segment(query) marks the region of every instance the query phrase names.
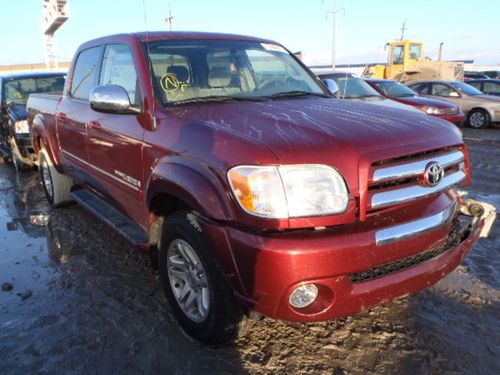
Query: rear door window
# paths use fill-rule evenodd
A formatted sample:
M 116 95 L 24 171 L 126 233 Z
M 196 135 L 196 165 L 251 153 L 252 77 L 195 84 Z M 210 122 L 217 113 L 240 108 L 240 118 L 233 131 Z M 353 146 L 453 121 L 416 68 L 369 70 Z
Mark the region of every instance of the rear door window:
M 91 90 L 95 87 L 97 80 L 97 73 L 101 51 L 101 47 L 93 47 L 83 51 L 78 55 L 73 74 L 70 95 L 74 98 L 88 101 Z
M 443 84 L 438 83 L 434 83 L 432 86 L 432 95 L 439 96 L 448 97 L 452 96 L 452 92 L 458 94 L 455 90 L 448 86 Z
M 500 83 L 494 82 L 483 82 L 483 89 L 485 89 L 480 91 L 489 92 L 496 92 L 496 93 L 500 92 Z

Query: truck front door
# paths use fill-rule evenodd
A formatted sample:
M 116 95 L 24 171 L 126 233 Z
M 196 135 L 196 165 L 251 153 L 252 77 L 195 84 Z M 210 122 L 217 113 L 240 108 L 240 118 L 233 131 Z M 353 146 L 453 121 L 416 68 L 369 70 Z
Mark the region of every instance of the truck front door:
M 89 162 L 93 167 L 94 178 L 92 183 L 98 190 L 106 195 L 111 202 L 130 217 L 138 222 L 144 222 L 144 216 L 141 202 L 143 189 L 142 182 L 142 151 L 144 128 L 141 124 L 140 115 L 130 114 L 112 114 L 100 113 L 88 126 L 88 144 Z M 141 99 L 136 68 L 131 50 L 126 44 L 110 44 L 105 47 L 98 85 L 120 85 L 127 91 L 131 104 L 141 105 Z

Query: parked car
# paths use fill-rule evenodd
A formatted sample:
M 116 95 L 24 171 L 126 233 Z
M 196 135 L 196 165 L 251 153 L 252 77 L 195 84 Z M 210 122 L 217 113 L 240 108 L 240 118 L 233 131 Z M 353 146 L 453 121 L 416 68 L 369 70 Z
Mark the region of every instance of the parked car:
M 474 80 L 481 79 L 489 79 L 489 76 L 480 72 L 475 72 L 465 71 L 464 74 L 464 81 Z
M 9 159 L 11 159 L 18 168 L 27 167 L 31 167 L 36 159 L 31 143 L 31 138 L 26 119 L 27 115 L 26 110 L 26 104 L 28 97 L 31 93 L 62 93 L 65 77 L 64 73 L 42 73 L 28 72 L 9 75 L 0 76 L 0 154 Z
M 489 79 L 485 80 L 471 80 L 466 83 L 474 87 L 485 94 L 490 95 L 500 96 L 500 80 L 496 79 Z
M 421 111 L 416 110 L 412 107 L 384 97 L 380 94 L 362 79 L 354 76 L 353 74 L 344 72 L 316 72 L 314 73 L 322 80 L 330 79 L 336 82 L 338 91 L 334 94 L 340 99 L 345 99 L 357 101 L 362 101 L 373 104 L 392 108 L 412 111 L 421 113 Z
M 184 330 L 201 342 L 215 343 L 226 342 L 238 333 L 246 316 L 264 316 L 291 321 L 310 322 L 346 316 L 429 287 L 455 269 L 473 247 L 486 220 L 476 209 L 477 219 L 466 215 L 456 187 L 470 181 L 469 154 L 458 129 L 447 121 L 417 113 L 333 98 L 327 88 L 293 54 L 274 41 L 251 37 L 209 33 L 160 32 L 116 35 L 89 41 L 77 49 L 62 96 L 31 95 L 28 102 L 29 120 L 47 199 L 55 208 L 73 199 L 97 215 L 144 251 L 148 251 L 159 270 L 161 281 L 172 310 Z
M 414 91 L 408 87 L 394 80 L 374 79 L 366 79 L 366 82 L 372 86 L 377 92 L 386 97 L 398 102 L 415 107 L 430 115 L 442 118 L 459 126 L 463 124 L 465 120 L 465 116 L 458 106 L 443 100 L 432 98 L 428 98 L 420 96 Z
M 409 83 L 408 86 L 419 94 L 424 96 L 435 97 L 446 100 L 458 105 L 465 114 L 467 118 L 468 125 L 474 128 L 483 128 L 488 127 L 491 123 L 500 122 L 500 98 L 492 95 L 487 95 L 466 83 L 455 81 L 421 81 L 419 82 Z
M 500 70 L 491 70 L 489 71 L 482 71 L 481 73 L 487 76 L 491 79 L 500 79 Z

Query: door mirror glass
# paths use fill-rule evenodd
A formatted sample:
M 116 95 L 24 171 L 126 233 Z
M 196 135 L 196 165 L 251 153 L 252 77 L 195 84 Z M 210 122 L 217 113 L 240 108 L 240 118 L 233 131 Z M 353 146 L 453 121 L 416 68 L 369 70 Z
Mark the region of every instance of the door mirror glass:
M 332 79 L 324 79 L 323 82 L 327 87 L 332 94 L 335 95 L 339 90 L 339 88 L 336 82 Z
M 92 109 L 99 112 L 111 113 L 126 114 L 140 113 L 140 108 L 131 104 L 127 91 L 122 86 L 116 85 L 107 85 L 103 86 L 97 86 L 91 91 L 89 101 Z

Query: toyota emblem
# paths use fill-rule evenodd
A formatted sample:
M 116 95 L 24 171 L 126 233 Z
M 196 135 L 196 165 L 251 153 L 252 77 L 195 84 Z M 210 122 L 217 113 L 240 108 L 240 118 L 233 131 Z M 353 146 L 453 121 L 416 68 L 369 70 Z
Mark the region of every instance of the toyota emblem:
M 443 167 L 436 162 L 430 162 L 426 167 L 424 171 L 423 178 L 425 185 L 430 186 L 436 186 L 443 179 L 444 175 L 444 171 Z

